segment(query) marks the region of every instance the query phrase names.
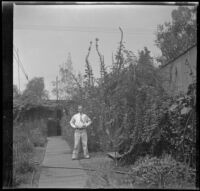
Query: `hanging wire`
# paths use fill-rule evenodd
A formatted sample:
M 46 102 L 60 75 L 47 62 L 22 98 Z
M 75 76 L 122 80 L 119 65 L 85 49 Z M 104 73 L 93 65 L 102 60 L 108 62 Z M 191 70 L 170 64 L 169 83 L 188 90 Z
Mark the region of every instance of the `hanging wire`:
M 87 27 L 69 26 L 63 26 L 45 25 L 15 25 L 15 28 L 13 29 L 20 30 L 33 30 L 50 31 L 60 31 L 77 32 L 85 32 L 98 33 L 96 32 L 111 34 L 118 34 L 118 30 L 117 28 L 95 27 Z M 158 29 L 154 28 L 124 28 L 126 32 L 126 35 L 143 35 L 141 36 L 147 35 L 151 35 L 153 31 L 155 31 Z M 133 31 L 134 29 L 134 33 Z
M 27 80 L 28 82 L 29 80 L 28 75 L 26 73 L 22 63 L 19 57 L 19 56 L 16 56 L 17 55 L 19 54 L 18 53 L 14 45 L 14 53 L 13 51 L 14 58 L 19 65 Z M 18 59 L 16 58 L 17 57 L 18 57 Z

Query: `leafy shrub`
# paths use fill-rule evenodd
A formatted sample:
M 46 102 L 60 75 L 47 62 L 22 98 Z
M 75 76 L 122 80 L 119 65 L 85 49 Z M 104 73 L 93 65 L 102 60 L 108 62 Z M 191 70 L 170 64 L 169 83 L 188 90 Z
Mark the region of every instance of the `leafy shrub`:
M 32 153 L 34 149 L 33 144 L 29 142 L 30 143 L 24 144 L 23 143 L 20 147 L 20 152 L 25 153 Z
M 45 124 L 40 122 L 42 121 L 29 122 L 31 121 L 25 121 L 24 123 L 16 124 L 14 125 L 13 132 L 13 184 L 14 186 L 18 185 L 22 183 L 26 180 L 26 173 L 31 172 L 33 171 L 35 167 L 32 161 L 34 149 L 34 146 L 44 146 L 46 142 L 46 137 L 42 132 L 41 127 Z
M 28 172 L 32 172 L 34 168 L 34 166 L 31 162 L 31 159 L 34 149 L 32 142 L 30 140 L 26 131 L 24 131 L 22 124 L 21 125 L 15 126 L 14 125 L 13 138 L 13 185 L 15 186 L 25 181 L 25 179 L 24 175 Z
M 29 137 L 28 136 L 27 132 L 22 129 L 24 128 L 18 127 L 14 127 L 13 137 L 13 141 L 14 155 L 17 151 L 17 153 L 32 153 L 34 149 L 33 146 L 32 142 L 31 142 Z
M 142 185 L 146 187 L 155 188 L 179 188 L 187 186 L 195 188 L 195 170 L 190 168 L 182 163 L 178 162 L 169 155 L 164 155 L 162 158 L 152 157 L 147 156 L 142 159 L 140 159 L 137 161 L 132 169 L 132 183 L 135 185 Z
M 71 127 L 69 123 L 70 119 L 70 117 L 68 116 L 63 116 L 60 123 L 62 130 L 62 136 L 68 143 L 71 148 L 73 148 L 74 140 L 74 131 L 72 127 Z
M 40 129 L 38 128 L 34 129 L 33 128 L 30 132 L 30 137 L 31 141 L 35 147 L 39 146 L 43 147 L 45 145 L 46 141 L 46 139 L 43 135 Z
M 173 156 L 178 160 L 182 162 L 187 161 L 191 166 L 195 167 L 196 161 L 195 159 L 196 157 L 196 112 L 195 110 L 196 106 L 194 102 L 195 98 L 193 94 L 195 90 L 195 86 L 191 86 L 193 87 L 192 93 L 191 90 L 190 86 L 189 86 L 187 95 L 179 95 L 174 98 L 171 98 L 171 99 L 168 104 L 168 108 L 164 108 L 164 111 L 162 111 L 162 115 L 160 118 L 159 127 L 160 125 L 160 134 L 162 138 L 166 143 L 170 145 L 170 148 L 168 148 L 168 152 L 172 153 Z
M 13 187 L 17 186 L 24 182 L 25 180 L 25 178 L 23 174 L 16 173 L 16 171 L 13 171 Z
M 27 129 L 31 130 L 39 128 L 43 136 L 46 136 L 47 134 L 47 129 L 46 120 L 44 119 L 36 119 L 34 120 L 28 120 L 24 122 L 24 126 L 26 126 L 26 130 Z
M 17 165 L 16 163 L 16 172 L 22 174 L 24 174 L 28 172 L 32 172 L 34 169 L 34 164 L 32 163 L 31 162 L 29 157 L 26 157 L 25 158 L 20 160 L 18 163 Z M 26 159 L 28 158 L 28 160 Z

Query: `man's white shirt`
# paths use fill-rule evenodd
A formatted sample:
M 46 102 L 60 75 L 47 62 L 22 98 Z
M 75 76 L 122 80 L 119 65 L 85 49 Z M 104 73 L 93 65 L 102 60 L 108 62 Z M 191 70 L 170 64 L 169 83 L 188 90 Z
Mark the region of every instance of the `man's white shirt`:
M 89 126 L 91 124 L 91 120 L 87 115 L 82 113 L 83 114 L 78 113 L 74 115 L 73 115 L 70 121 L 70 125 L 74 128 L 81 128 Z

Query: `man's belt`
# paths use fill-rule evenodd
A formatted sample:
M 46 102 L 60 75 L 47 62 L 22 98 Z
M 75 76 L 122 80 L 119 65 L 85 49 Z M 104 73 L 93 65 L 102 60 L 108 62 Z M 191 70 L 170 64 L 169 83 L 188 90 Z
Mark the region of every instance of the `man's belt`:
M 85 128 L 75 128 L 75 130 L 85 130 L 87 128 L 83 127 Z

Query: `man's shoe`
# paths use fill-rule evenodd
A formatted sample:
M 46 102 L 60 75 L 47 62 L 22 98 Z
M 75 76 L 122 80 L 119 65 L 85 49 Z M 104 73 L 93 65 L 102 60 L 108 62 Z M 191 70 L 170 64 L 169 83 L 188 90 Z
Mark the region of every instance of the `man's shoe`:
M 72 155 L 72 160 L 75 160 L 79 158 L 75 155 Z
M 89 159 L 90 157 L 91 156 L 87 155 L 83 157 L 86 159 Z

